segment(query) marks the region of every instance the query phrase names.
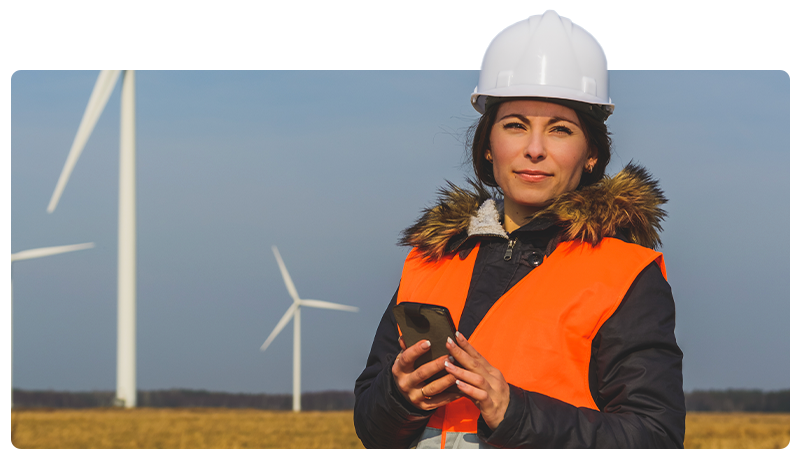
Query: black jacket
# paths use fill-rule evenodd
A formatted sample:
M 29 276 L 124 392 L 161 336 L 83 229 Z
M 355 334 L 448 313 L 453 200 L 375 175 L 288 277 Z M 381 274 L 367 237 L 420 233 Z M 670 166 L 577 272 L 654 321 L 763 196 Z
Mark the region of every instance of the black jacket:
M 478 435 L 483 442 L 500 447 L 576 448 L 581 447 L 683 447 L 685 410 L 681 371 L 682 355 L 674 336 L 675 310 L 670 288 L 656 264 L 651 264 L 639 274 L 616 311 L 602 326 L 593 341 L 588 378 L 591 393 L 600 411 L 576 407 L 545 395 L 510 386 L 510 402 L 503 421 L 494 432 L 479 418 Z M 569 205 L 563 197 L 527 224 L 506 237 L 476 223 L 472 218 L 490 208 L 475 208 L 485 204 L 487 194 L 481 191 L 472 196 L 455 189 L 445 192 L 440 204 L 428 210 L 421 220 L 406 232 L 403 242 L 427 249 L 430 257 L 472 248 L 477 241 L 481 241 L 467 298 L 458 328 L 467 339 L 497 299 L 543 261 L 560 241 L 577 238 L 592 241 L 591 227 L 597 226 L 605 232 L 595 236 L 598 242 L 607 232 L 627 241 L 656 245 L 659 239 L 652 233 L 664 215 L 659 205 L 665 201 L 655 184 L 643 170 L 629 166 L 617 176 L 600 184 L 598 192 L 569 193 Z M 390 310 L 396 303 L 396 293 L 381 320 L 364 370 L 356 381 L 354 421 L 358 435 L 366 447 L 408 447 L 420 435 L 433 412 L 417 409 L 403 398 L 394 383 L 390 368 L 400 350 L 396 322 Z M 642 203 L 634 207 L 652 228 L 643 234 L 643 223 L 610 223 L 632 215 L 618 210 L 602 211 L 597 201 L 604 202 L 621 196 Z M 583 227 L 575 228 L 574 199 L 578 194 L 584 202 L 596 194 L 586 209 L 591 216 Z M 446 240 L 435 240 L 427 233 L 422 241 L 413 237 L 429 231 L 431 226 L 446 229 Z M 619 193 L 620 184 L 635 180 L 632 190 Z M 475 199 L 471 206 L 460 205 L 466 197 Z M 468 219 L 453 221 L 453 217 L 466 214 Z M 511 259 L 505 259 L 512 241 Z M 444 204 L 446 211 L 436 210 Z

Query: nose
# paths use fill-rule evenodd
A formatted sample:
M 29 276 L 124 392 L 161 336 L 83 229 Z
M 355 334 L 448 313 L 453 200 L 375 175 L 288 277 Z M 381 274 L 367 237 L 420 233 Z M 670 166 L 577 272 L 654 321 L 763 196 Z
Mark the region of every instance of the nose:
M 542 133 L 532 133 L 531 138 L 524 150 L 524 156 L 532 161 L 536 162 L 546 159 L 547 153 L 545 146 L 545 141 L 544 137 Z

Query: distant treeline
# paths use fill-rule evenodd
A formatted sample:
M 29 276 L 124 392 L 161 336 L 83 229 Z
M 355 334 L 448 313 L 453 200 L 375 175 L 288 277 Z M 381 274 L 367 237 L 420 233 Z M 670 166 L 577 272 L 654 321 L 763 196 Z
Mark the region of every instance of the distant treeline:
M 292 396 L 288 394 L 252 394 L 213 392 L 203 390 L 169 389 L 171 390 L 137 391 L 137 405 L 141 407 L 207 407 L 230 408 L 249 408 L 273 410 L 292 410 Z M 77 392 L 33 391 L 13 389 L 13 407 L 26 408 L 89 408 L 114 406 L 115 392 L 107 391 Z M 355 402 L 354 393 L 347 391 L 325 391 L 313 393 L 305 393 L 301 395 L 301 409 L 308 410 L 328 411 L 335 410 L 352 410 Z
M 288 394 L 241 394 L 180 389 L 137 392 L 137 404 L 141 407 L 197 407 L 248 408 L 274 410 L 292 410 L 292 397 Z M 686 406 L 688 411 L 753 412 L 790 412 L 789 390 L 771 391 L 730 389 L 726 390 L 692 391 L 686 394 Z M 26 408 L 86 408 L 114 406 L 115 393 L 108 391 L 78 392 L 32 391 L 13 389 L 13 402 L 15 407 Z M 353 409 L 355 401 L 354 393 L 347 391 L 325 391 L 314 393 L 304 393 L 301 397 L 301 406 L 303 410 L 313 410 L 324 411 Z
M 790 390 L 771 391 L 730 389 L 724 390 L 695 391 L 686 394 L 686 406 L 688 411 L 720 411 L 725 412 L 729 411 L 746 412 L 790 412 Z

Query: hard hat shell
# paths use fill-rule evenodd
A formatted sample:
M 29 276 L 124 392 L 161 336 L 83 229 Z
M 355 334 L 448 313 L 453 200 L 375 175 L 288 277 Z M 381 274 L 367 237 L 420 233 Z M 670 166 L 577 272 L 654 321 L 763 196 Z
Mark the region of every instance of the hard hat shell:
M 566 100 L 585 105 L 589 110 L 604 120 L 613 112 L 614 106 L 608 94 L 608 75 L 606 58 L 601 46 L 587 31 L 549 9 L 543 15 L 536 15 L 507 27 L 494 38 L 484 56 L 477 86 L 470 98 L 473 106 L 479 113 L 484 114 L 488 97 L 534 97 Z

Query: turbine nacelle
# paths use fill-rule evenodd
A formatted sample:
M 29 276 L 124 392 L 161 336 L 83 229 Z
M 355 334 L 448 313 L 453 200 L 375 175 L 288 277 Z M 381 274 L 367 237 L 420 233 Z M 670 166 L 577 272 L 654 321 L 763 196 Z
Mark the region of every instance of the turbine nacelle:
M 360 310 L 356 307 L 338 304 L 326 301 L 309 299 L 300 299 L 296 288 L 291 278 L 279 252 L 276 246 L 272 246 L 272 250 L 280 269 L 286 288 L 293 300 L 293 304 L 289 308 L 260 348 L 264 352 L 271 343 L 289 322 L 294 314 L 300 306 L 304 306 L 325 309 L 329 309 L 353 312 Z

